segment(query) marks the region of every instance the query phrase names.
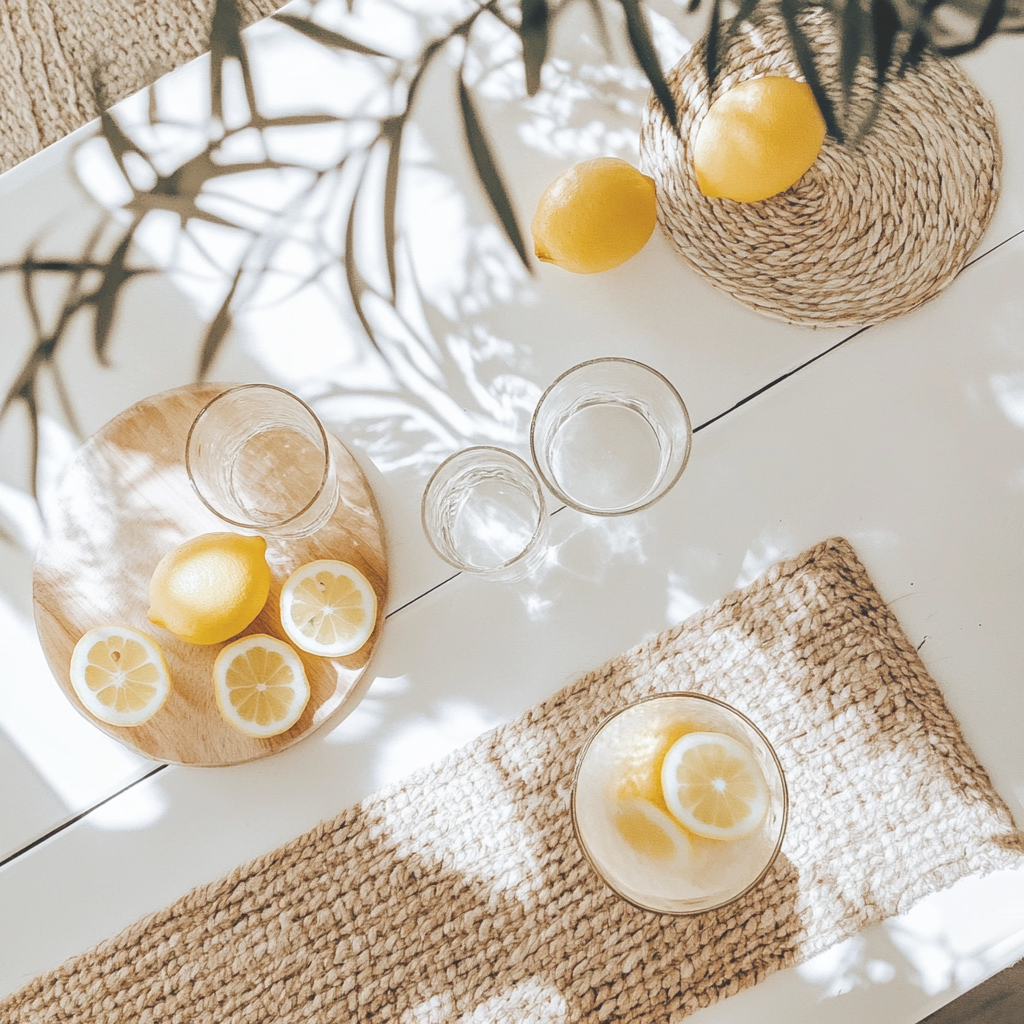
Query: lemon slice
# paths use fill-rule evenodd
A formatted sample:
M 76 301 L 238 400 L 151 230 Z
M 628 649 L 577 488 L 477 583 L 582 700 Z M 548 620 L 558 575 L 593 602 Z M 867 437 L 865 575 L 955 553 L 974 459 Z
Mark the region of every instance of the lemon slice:
M 754 831 L 764 818 L 769 802 L 768 788 L 761 770 L 748 749 L 731 736 L 708 732 L 694 732 L 683 736 L 668 751 L 663 762 L 661 778 L 664 798 L 670 811 L 687 828 L 699 836 L 712 839 L 731 840 L 743 837 Z
M 376 595 L 365 576 L 353 566 L 342 561 L 318 560 L 303 565 L 288 578 L 282 590 L 280 605 L 282 627 L 289 638 L 301 651 L 325 657 L 338 657 L 354 653 L 364 645 L 373 631 L 377 610 Z
M 612 820 L 618 832 L 634 851 L 643 857 L 657 862 L 664 867 L 671 866 L 683 868 L 689 863 L 691 851 L 689 839 L 675 821 L 661 809 L 646 800 L 632 798 L 620 801 L 616 806 L 612 815 Z
M 73 650 L 70 667 L 70 678 L 75 693 L 88 712 L 100 721 L 113 726 L 132 727 L 142 725 L 155 715 L 165 703 L 170 692 L 170 676 L 164 656 L 157 642 L 143 632 L 124 626 L 105 626 L 89 630 L 79 640 Z
M 213 672 L 215 696 L 222 715 L 232 725 L 249 736 L 260 738 L 275 736 L 291 728 L 301 716 L 310 696 L 310 689 L 302 663 L 294 649 L 276 638 L 262 634 L 254 634 L 242 638 L 224 647 L 215 660 Z

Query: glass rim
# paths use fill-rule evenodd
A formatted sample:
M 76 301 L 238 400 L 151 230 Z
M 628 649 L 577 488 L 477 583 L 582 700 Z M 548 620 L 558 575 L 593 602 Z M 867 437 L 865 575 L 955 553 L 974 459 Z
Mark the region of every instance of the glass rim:
M 505 571 L 527 557 L 543 530 L 546 511 L 541 486 L 534 469 L 522 458 L 512 451 L 492 445 L 473 445 L 459 450 L 446 457 L 434 470 L 425 486 L 421 500 L 421 524 L 425 535 L 431 547 L 440 558 L 459 571 L 483 577 Z M 506 456 L 518 463 L 526 470 L 533 485 L 533 489 L 538 501 L 539 513 L 537 525 L 520 553 L 500 564 L 486 569 L 480 569 L 453 562 L 449 556 L 439 549 L 427 524 L 427 501 L 431 488 L 443 469 L 457 459 L 474 452 L 491 452 Z
M 530 451 L 538 476 L 553 494 L 570 507 L 585 514 L 606 517 L 612 517 L 635 513 L 649 508 L 666 495 L 677 483 L 688 463 L 692 446 L 693 429 L 687 406 L 676 388 L 666 376 L 656 369 L 640 361 L 628 357 L 606 356 L 586 360 L 565 370 L 552 381 L 541 395 L 532 415 L 530 429 Z M 680 466 L 672 478 L 663 484 L 658 493 L 643 503 L 620 509 L 606 510 L 583 505 L 568 495 L 544 473 L 537 455 L 536 442 L 536 427 L 541 408 L 552 392 L 565 378 L 583 369 L 598 363 L 613 363 L 628 364 L 646 371 L 661 381 L 673 396 L 682 412 L 686 427 L 686 443 Z
M 255 531 L 263 529 L 275 530 L 292 523 L 308 512 L 322 496 L 329 480 L 332 455 L 328 436 L 322 423 L 312 408 L 295 394 L 280 386 L 262 383 L 250 383 L 231 386 L 211 399 L 201 408 L 190 425 L 185 442 L 185 468 L 190 483 L 197 496 L 206 508 L 223 521 L 239 528 Z M 286 518 L 267 523 L 259 524 L 235 520 L 214 508 L 201 491 L 193 474 L 191 455 L 191 446 L 193 434 L 202 419 L 216 403 L 228 396 L 244 391 L 257 389 L 276 391 L 287 396 L 304 408 L 318 428 L 322 440 L 324 455 L 324 470 L 319 484 L 314 494 L 304 507 Z
M 762 731 L 748 716 L 723 700 L 692 690 L 659 692 L 635 699 L 607 716 L 590 732 L 576 758 L 570 790 L 570 813 L 574 835 L 582 855 L 601 882 L 617 896 L 634 907 L 644 911 L 675 916 L 692 917 L 730 905 L 746 895 L 759 885 L 775 862 L 781 850 L 788 824 L 789 804 L 788 783 L 775 748 Z M 696 698 L 717 706 L 739 717 L 763 742 L 776 766 L 782 788 L 782 819 L 776 844 L 760 873 L 741 891 L 715 904 L 695 910 L 665 910 L 644 905 L 622 891 L 608 879 L 595 862 L 583 838 L 577 816 L 577 783 L 586 754 L 597 735 L 613 720 L 633 708 L 645 703 L 671 697 Z

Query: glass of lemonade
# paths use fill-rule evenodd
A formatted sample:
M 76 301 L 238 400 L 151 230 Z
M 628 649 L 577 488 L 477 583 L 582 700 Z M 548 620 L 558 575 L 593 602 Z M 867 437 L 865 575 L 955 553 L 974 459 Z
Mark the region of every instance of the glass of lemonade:
M 635 360 L 613 357 L 590 360 L 566 371 L 553 382 L 541 397 L 531 423 L 531 452 L 538 471 L 545 484 L 567 505 L 590 515 L 614 516 L 640 511 L 664 496 L 679 479 L 689 458 L 692 434 L 687 408 L 673 385 L 659 372 Z
M 720 907 L 742 896 L 763 878 L 781 849 L 788 813 L 787 787 L 779 759 L 766 737 L 746 716 L 719 700 L 691 691 L 655 695 L 636 701 L 606 719 L 586 741 L 577 761 L 571 796 L 572 823 L 582 852 L 607 885 L 620 896 L 640 908 L 662 913 L 694 914 Z
M 306 537 L 324 525 L 334 513 L 339 496 L 335 462 L 327 433 L 317 416 L 302 400 L 282 388 L 265 384 L 249 384 L 229 389 L 207 403 L 192 424 L 186 440 L 185 465 L 193 488 L 204 505 L 230 525 L 286 538 Z

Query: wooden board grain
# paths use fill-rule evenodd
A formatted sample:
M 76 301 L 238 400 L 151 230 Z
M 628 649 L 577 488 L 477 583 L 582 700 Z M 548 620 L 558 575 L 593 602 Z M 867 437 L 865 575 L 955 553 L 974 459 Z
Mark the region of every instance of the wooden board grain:
M 255 739 L 238 732 L 220 716 L 212 689 L 212 665 L 223 644 L 200 646 L 187 643 L 148 621 L 150 576 L 162 555 L 195 535 L 232 529 L 205 508 L 192 489 L 184 465 L 184 443 L 191 422 L 208 401 L 233 384 L 197 384 L 171 390 L 142 401 L 111 421 L 82 445 L 61 484 L 55 510 L 34 568 L 33 595 L 37 631 L 50 668 L 67 697 L 88 720 L 129 747 L 154 759 L 182 764 L 211 766 L 234 764 L 267 756 L 307 736 L 345 703 L 358 702 L 356 687 L 381 633 L 387 597 L 388 575 L 384 533 L 374 496 L 357 462 L 341 443 L 332 438 L 341 496 L 333 518 L 311 537 L 288 541 L 267 536 L 267 557 L 272 577 L 270 596 L 262 612 L 242 634 L 266 633 L 288 642 L 279 620 L 279 597 L 283 583 L 296 567 L 315 559 L 330 558 L 350 562 L 365 574 L 377 594 L 378 616 L 372 637 L 361 650 L 345 658 L 327 659 L 301 653 L 312 695 L 298 723 L 285 733 L 268 739 Z M 69 668 L 73 647 L 86 630 L 100 625 L 129 625 L 151 634 L 163 648 L 172 676 L 172 693 L 163 708 L 146 724 L 133 728 L 110 727 L 87 714 L 70 685 Z

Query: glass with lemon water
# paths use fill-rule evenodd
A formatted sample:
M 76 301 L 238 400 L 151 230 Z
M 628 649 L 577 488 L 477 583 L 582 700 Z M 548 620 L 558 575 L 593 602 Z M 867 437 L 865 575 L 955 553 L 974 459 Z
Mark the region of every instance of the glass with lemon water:
M 724 703 L 697 693 L 672 693 L 641 700 L 608 719 L 589 740 L 578 762 L 572 797 L 574 824 L 583 852 L 610 887 L 635 905 L 665 913 L 695 913 L 728 903 L 752 887 L 768 869 L 780 848 L 788 810 L 785 783 L 777 757 L 766 738 L 748 719 Z

